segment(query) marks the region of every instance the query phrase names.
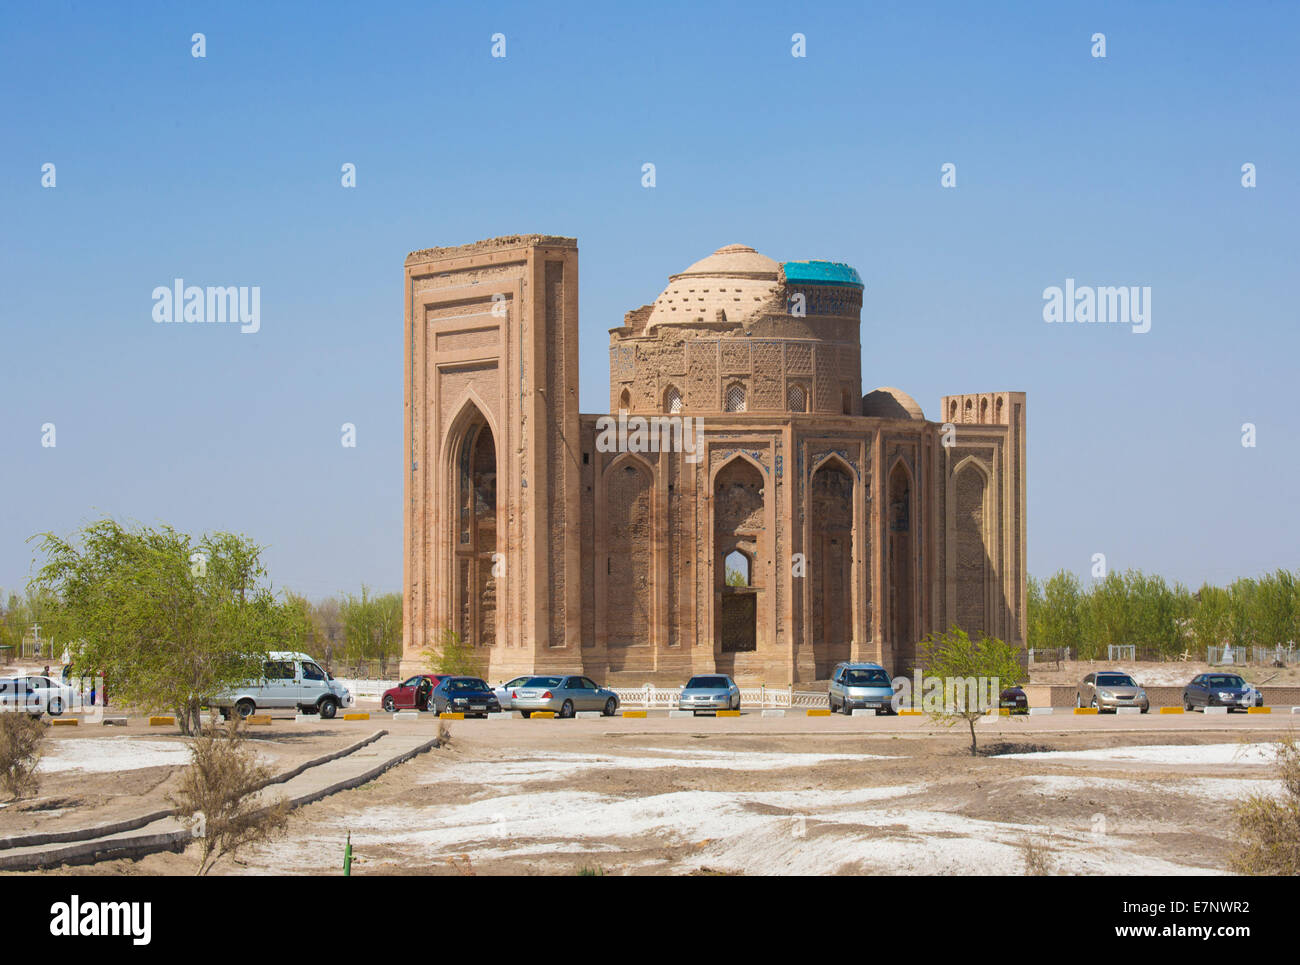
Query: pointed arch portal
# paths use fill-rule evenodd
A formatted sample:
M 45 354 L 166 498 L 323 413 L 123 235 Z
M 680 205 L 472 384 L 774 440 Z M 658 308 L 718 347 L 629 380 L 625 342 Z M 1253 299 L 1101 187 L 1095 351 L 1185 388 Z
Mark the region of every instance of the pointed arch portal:
M 455 628 L 463 642 L 475 646 L 487 646 L 496 642 L 497 583 L 494 571 L 497 551 L 497 450 L 492 429 L 476 406 L 469 402 L 470 412 L 455 452 L 454 467 L 454 525 L 452 529 L 454 573 Z

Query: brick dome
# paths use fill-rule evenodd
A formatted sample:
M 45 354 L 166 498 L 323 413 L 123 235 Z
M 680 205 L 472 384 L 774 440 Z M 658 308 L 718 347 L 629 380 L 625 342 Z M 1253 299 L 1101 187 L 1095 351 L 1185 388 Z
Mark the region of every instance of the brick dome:
M 770 309 L 771 303 L 780 301 L 780 264 L 746 245 L 732 244 L 723 247 L 670 277 L 669 284 L 654 303 L 647 325 L 648 330 L 664 324 L 684 325 L 719 322 L 739 323 Z

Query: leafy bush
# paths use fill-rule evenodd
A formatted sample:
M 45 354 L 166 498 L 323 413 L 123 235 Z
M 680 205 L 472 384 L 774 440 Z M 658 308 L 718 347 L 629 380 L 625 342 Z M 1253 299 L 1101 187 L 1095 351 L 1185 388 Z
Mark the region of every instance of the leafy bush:
M 1232 870 L 1242 875 L 1300 876 L 1300 745 L 1294 737 L 1285 737 L 1277 747 L 1277 762 L 1283 785 L 1283 800 L 1253 794 L 1237 805 L 1234 811 L 1238 827 L 1238 850 L 1229 861 Z
M 232 854 L 249 845 L 269 840 L 283 832 L 287 825 L 289 803 L 282 798 L 269 802 L 262 801 L 258 792 L 273 777 L 270 768 L 259 761 L 255 751 L 247 746 L 239 719 L 235 718 L 224 728 L 211 721 L 208 730 L 196 738 L 191 747 L 192 760 L 171 800 L 179 817 L 192 823 L 199 843 L 200 859 L 196 874 L 205 876 L 221 857 Z
M 15 800 L 27 794 L 33 794 L 39 789 L 39 781 L 35 774 L 41 755 L 46 728 L 42 722 L 25 713 L 4 711 L 0 713 L 0 781 Z

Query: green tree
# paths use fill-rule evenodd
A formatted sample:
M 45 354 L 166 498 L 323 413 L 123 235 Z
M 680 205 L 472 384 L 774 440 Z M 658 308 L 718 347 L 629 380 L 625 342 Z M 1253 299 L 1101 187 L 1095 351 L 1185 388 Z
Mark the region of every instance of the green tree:
M 990 709 L 977 699 L 977 694 L 991 692 L 992 708 L 996 713 L 1001 691 L 1026 679 L 1021 650 L 998 639 L 985 636 L 973 641 L 966 632 L 954 626 L 942 634 L 931 633 L 920 645 L 919 656 L 926 675 L 943 679 L 944 698 L 937 707 L 926 709 L 930 715 L 950 725 L 964 720 L 969 724 L 972 756 L 977 754 L 976 722 Z
M 397 592 L 374 597 L 367 586 L 363 585 L 360 596 L 346 594 L 340 604 L 339 610 L 348 658 L 355 663 L 376 660 L 380 663 L 380 676 L 386 676 L 388 663 L 394 659 L 400 659 L 402 651 L 402 597 Z
M 439 635 L 438 643 L 429 648 L 429 667 L 431 673 L 483 677 L 482 662 L 475 653 L 473 647 L 463 642 L 459 633 L 445 628 Z
M 1043 585 L 1042 609 L 1038 629 L 1043 642 L 1035 642 L 1035 647 L 1054 648 L 1067 648 L 1077 656 L 1082 642 L 1082 615 L 1083 595 L 1079 580 L 1074 574 L 1061 569 Z
M 1204 584 L 1194 595 L 1189 621 L 1191 642 L 1200 655 L 1204 655 L 1207 648 L 1223 646 L 1227 642 L 1230 630 L 1232 595 L 1228 589 Z
M 292 648 L 296 625 L 291 607 L 276 600 L 268 585 L 258 546 L 243 536 L 220 532 L 195 539 L 166 526 L 127 528 L 110 518 L 88 525 L 68 540 L 46 533 L 39 544 L 47 559 L 32 584 L 60 599 L 47 621 L 69 649 L 73 664 L 86 671 L 103 673 L 118 699 L 148 712 L 173 710 L 185 735 L 201 730 L 201 707 L 219 694 L 259 675 L 267 651 Z
M 1291 572 L 1281 569 L 1260 578 L 1256 583 L 1251 606 L 1246 621 L 1252 644 L 1264 647 L 1286 646 L 1300 639 L 1300 597 L 1297 593 L 1297 580 Z

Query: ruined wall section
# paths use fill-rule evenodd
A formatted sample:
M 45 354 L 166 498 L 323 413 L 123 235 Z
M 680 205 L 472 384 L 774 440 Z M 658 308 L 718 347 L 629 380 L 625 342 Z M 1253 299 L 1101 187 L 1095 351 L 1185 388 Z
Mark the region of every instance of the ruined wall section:
M 938 559 L 944 592 L 937 594 L 932 604 L 935 626 L 942 629 L 954 624 L 972 634 L 984 633 L 1024 646 L 1026 593 L 1025 393 L 995 392 L 946 396 L 941 401 L 942 424 L 937 429 L 934 456 L 940 470 L 935 481 L 934 498 L 939 525 Z M 953 445 L 942 444 L 948 426 Z

